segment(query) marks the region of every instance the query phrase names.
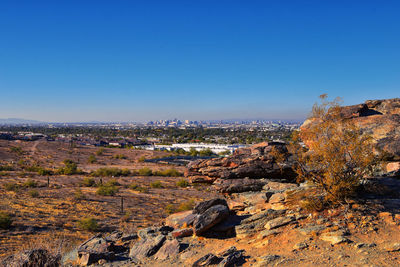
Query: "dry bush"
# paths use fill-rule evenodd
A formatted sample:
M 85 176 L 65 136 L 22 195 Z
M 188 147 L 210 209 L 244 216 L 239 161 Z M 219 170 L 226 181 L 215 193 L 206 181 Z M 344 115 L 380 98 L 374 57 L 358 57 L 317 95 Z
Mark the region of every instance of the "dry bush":
M 293 145 L 298 144 L 296 138 L 300 138 L 307 141 L 310 150 L 307 151 L 299 145 L 293 150 L 297 152 L 297 156 L 298 162 L 297 171 L 300 181 L 308 181 L 317 186 L 321 191 L 321 195 L 325 201 L 332 203 L 341 203 L 345 202 L 347 198 L 355 196 L 361 180 L 373 172 L 376 161 L 373 154 L 372 143 L 370 137 L 362 134 L 360 130 L 352 121 L 342 118 L 338 99 L 331 102 L 326 100 L 326 95 L 321 95 L 321 104 L 314 104 L 309 123 L 306 128 L 301 131 L 300 135 L 295 136 Z

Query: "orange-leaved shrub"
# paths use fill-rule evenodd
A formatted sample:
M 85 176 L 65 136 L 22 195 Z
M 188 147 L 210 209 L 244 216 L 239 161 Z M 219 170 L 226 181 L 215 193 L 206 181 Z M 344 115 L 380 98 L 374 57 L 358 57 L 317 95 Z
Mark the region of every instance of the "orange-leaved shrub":
M 373 153 L 372 142 L 371 138 L 367 135 L 362 133 L 352 120 L 344 118 L 341 114 L 340 110 L 339 99 L 332 101 L 327 101 L 327 95 L 321 95 L 321 104 L 315 103 L 314 105 L 307 125 L 303 125 L 301 131 L 294 135 L 294 140 L 293 144 L 297 144 L 297 148 L 293 149 L 297 155 L 297 173 L 300 181 L 307 181 L 316 187 L 318 193 L 312 197 L 318 196 L 324 202 L 333 204 L 346 202 L 349 197 L 355 196 L 363 178 L 371 175 L 374 169 L 377 164 Z M 299 139 L 304 140 L 307 145 L 308 150 L 300 145 Z

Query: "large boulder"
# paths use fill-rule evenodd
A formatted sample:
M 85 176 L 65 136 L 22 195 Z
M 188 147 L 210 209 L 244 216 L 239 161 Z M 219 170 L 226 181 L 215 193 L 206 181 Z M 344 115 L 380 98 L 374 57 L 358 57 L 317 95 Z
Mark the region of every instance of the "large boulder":
M 199 236 L 203 235 L 205 232 L 214 226 L 221 222 L 229 216 L 229 210 L 227 206 L 225 205 L 215 205 L 206 210 L 206 211 L 197 217 L 193 224 L 195 234 Z
M 202 214 L 206 211 L 211 207 L 217 205 L 221 205 L 228 206 L 228 205 L 225 199 L 219 198 L 215 198 L 205 201 L 203 201 L 197 204 L 196 205 L 193 210 L 193 214 Z
M 134 245 L 131 249 L 129 255 L 129 257 L 141 260 L 142 259 L 149 257 L 157 253 L 164 243 L 165 239 L 167 238 L 163 235 L 161 234 L 154 237 L 148 236 L 147 239 L 141 240 L 141 241 L 134 244 Z
M 95 235 L 80 245 L 77 250 L 78 256 L 78 264 L 84 266 L 90 265 L 91 264 L 96 263 L 100 260 L 106 260 L 108 261 L 114 259 L 115 255 L 115 249 L 114 242 L 107 240 L 99 235 Z
M 359 127 L 363 133 L 370 135 L 373 139 L 374 143 L 374 149 L 377 154 L 380 154 L 389 160 L 400 161 L 400 98 L 393 98 L 395 99 L 375 100 L 370 100 L 358 105 L 348 106 L 341 107 L 341 115 L 343 119 L 350 120 L 354 122 Z M 318 121 L 314 119 L 307 119 L 300 128 L 302 133 L 306 133 L 312 124 L 318 123 Z M 306 134 L 302 134 L 302 138 L 306 145 L 313 141 L 306 139 Z
M 247 177 L 251 179 L 269 178 L 274 179 L 283 179 L 294 180 L 296 176 L 293 166 L 293 156 L 289 154 L 286 145 L 280 142 L 264 142 L 251 147 L 238 149 L 230 157 L 194 161 L 188 165 L 188 170 L 184 173 L 193 183 L 198 182 L 207 182 L 211 183 L 218 179 L 242 179 Z M 248 186 L 249 190 L 254 190 L 254 186 Z M 230 189 L 242 191 L 240 187 L 237 189 Z

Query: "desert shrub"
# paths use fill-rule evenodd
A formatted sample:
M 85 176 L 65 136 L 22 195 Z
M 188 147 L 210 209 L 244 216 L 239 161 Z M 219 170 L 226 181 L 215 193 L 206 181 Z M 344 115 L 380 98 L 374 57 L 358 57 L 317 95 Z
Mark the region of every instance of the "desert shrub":
M 95 156 L 94 155 L 90 155 L 88 159 L 88 163 L 91 164 L 95 163 L 96 161 L 97 163 L 97 160 Z
M 80 185 L 86 187 L 92 187 L 96 185 L 96 183 L 94 179 L 90 177 L 86 177 L 81 181 Z
M 10 214 L 6 212 L 0 211 L 0 229 L 6 230 L 10 228 L 12 223 L 12 218 Z
M 77 188 L 74 193 L 74 199 L 78 200 L 82 200 L 87 198 L 86 197 L 80 188 Z
M 37 189 L 31 189 L 33 190 L 29 190 L 28 193 L 29 196 L 35 198 L 39 197 L 39 193 Z
M 184 211 L 191 210 L 193 209 L 195 205 L 195 200 L 193 199 L 191 199 L 187 201 L 180 204 L 177 209 L 176 211 Z
M 17 146 L 18 147 L 10 147 L 10 151 L 19 155 L 22 155 L 23 153 L 23 151 L 21 147 Z
M 5 190 L 8 191 L 12 191 L 17 192 L 20 187 L 17 183 L 11 182 L 7 183 L 5 183 L 4 186 Z
M 161 182 L 159 181 L 155 181 L 151 183 L 150 182 L 150 187 L 153 188 L 162 188 L 163 187 Z
M 23 186 L 27 188 L 34 188 L 38 186 L 38 183 L 35 181 L 31 179 L 29 179 L 23 183 Z
M 0 171 L 0 177 L 5 176 L 8 174 L 4 171 Z
M 0 167 L 0 171 L 12 171 L 15 169 L 10 165 L 1 165 Z
M 115 179 L 111 179 L 104 185 L 109 186 L 118 186 L 121 184 Z
M 373 154 L 371 139 L 368 135 L 363 135 L 358 127 L 350 120 L 344 120 L 341 115 L 340 111 L 339 100 L 330 102 L 326 100 L 326 95 L 321 95 L 322 104 L 314 104 L 310 118 L 310 122 L 300 135 L 295 135 L 294 140 L 295 145 L 300 137 L 304 140 L 308 140 L 309 150 L 307 151 L 299 145 L 293 150 L 297 152 L 297 172 L 300 181 L 308 181 L 315 185 L 320 192 L 318 197 L 322 197 L 324 201 L 331 203 L 338 203 L 345 202 L 347 198 L 355 196 L 358 188 L 362 179 L 371 174 L 376 164 Z
M 53 174 L 52 170 L 47 169 L 42 167 L 40 167 L 37 169 L 37 173 L 42 176 L 48 176 Z
M 77 168 L 77 163 L 69 159 L 67 159 L 63 161 L 64 167 L 59 168 L 57 172 L 60 174 L 67 175 L 69 175 L 78 174 L 82 172 Z
M 113 158 L 118 159 L 127 159 L 127 156 L 123 154 L 117 154 L 113 156 L 115 157 Z
M 99 186 L 96 192 L 97 195 L 104 196 L 113 196 L 119 191 L 118 187 L 114 186 L 113 186 L 101 185 L 103 186 Z
M 169 204 L 165 206 L 165 212 L 168 214 L 172 214 L 176 212 L 176 209 L 174 205 L 173 204 Z
M 96 155 L 99 156 L 103 155 L 104 151 L 104 148 L 101 148 L 96 151 Z
M 183 174 L 175 169 L 171 168 L 173 169 L 168 169 L 161 171 L 157 171 L 153 174 L 156 176 L 171 177 L 178 177 L 183 175 Z
M 176 184 L 179 188 L 180 187 L 184 188 L 189 186 L 189 182 L 187 180 L 183 179 L 179 180 Z
M 143 162 L 147 159 L 146 158 L 145 156 L 141 156 L 140 158 L 139 156 L 138 162 Z
M 88 231 L 97 231 L 99 230 L 99 226 L 96 220 L 96 219 L 89 217 L 85 217 L 87 218 L 83 218 L 78 221 L 77 224 L 80 229 Z
M 214 154 L 211 149 L 208 148 L 206 149 L 201 150 L 198 154 L 200 156 L 210 156 L 214 155 Z
M 91 173 L 92 176 L 99 177 L 114 177 L 125 176 L 129 176 L 131 173 L 129 169 L 108 168 L 99 168 Z
M 134 190 L 132 191 L 137 191 L 143 193 L 147 193 L 148 191 L 148 189 L 144 187 L 142 187 L 135 183 L 133 183 L 129 185 L 129 189 Z
M 153 174 L 152 170 L 146 167 L 145 167 L 143 168 L 142 168 L 138 170 L 138 174 L 141 176 L 151 176 Z

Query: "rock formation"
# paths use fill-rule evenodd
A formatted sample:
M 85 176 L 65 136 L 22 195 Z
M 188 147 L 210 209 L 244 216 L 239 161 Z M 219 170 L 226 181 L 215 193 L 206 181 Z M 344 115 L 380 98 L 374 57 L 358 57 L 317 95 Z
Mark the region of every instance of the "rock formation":
M 184 174 L 190 179 L 192 183 L 215 183 L 219 191 L 228 193 L 258 190 L 262 188 L 264 182 L 251 181 L 251 179 L 259 179 L 263 178 L 272 179 L 282 179 L 293 180 L 297 176 L 292 168 L 293 158 L 289 155 L 285 144 L 278 142 L 265 142 L 246 148 L 239 149 L 229 157 L 195 161 L 188 166 L 188 171 Z M 247 180 L 240 180 L 244 178 L 251 178 Z M 278 155 L 283 158 L 278 159 L 277 156 Z M 226 182 L 223 180 L 232 180 Z
M 368 134 L 372 137 L 375 144 L 375 152 L 380 154 L 385 157 L 385 159 L 393 161 L 400 161 L 400 98 L 393 98 L 395 99 L 377 100 L 370 100 L 358 105 L 348 106 L 341 107 L 341 116 L 345 119 L 351 119 L 360 128 L 363 133 Z M 312 119 L 307 119 L 301 127 L 301 131 L 306 131 L 311 123 L 316 123 L 316 121 Z M 303 140 L 306 144 L 310 140 Z

